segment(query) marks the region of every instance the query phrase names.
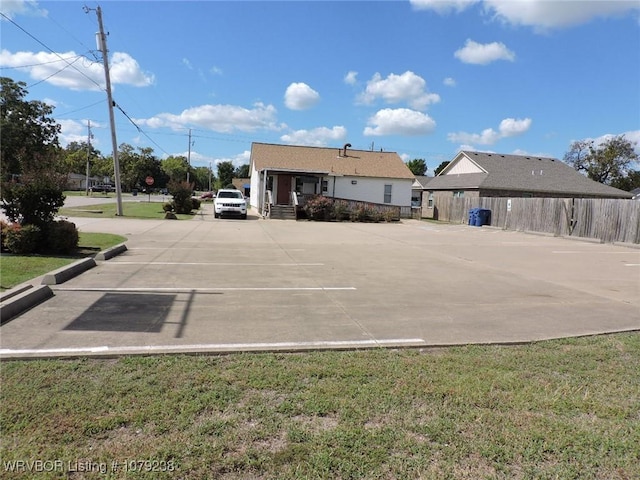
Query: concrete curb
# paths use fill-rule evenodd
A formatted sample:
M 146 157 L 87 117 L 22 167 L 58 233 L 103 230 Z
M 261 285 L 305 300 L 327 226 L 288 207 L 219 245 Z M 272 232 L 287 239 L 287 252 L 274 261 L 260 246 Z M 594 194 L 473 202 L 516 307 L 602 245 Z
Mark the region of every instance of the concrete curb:
M 67 265 L 45 275 L 42 281 L 42 285 L 56 285 L 64 282 L 97 265 L 93 258 L 86 258 Z
M 95 259 L 99 261 L 105 261 L 110 259 L 128 250 L 127 249 L 126 244 L 121 244 L 110 248 L 101 252 L 96 255 Z
M 49 286 L 43 285 L 38 287 L 28 288 L 24 288 L 22 292 L 16 295 L 11 295 L 11 301 L 5 302 L 0 304 L 0 324 L 4 324 L 16 316 L 44 301 L 53 296 L 53 292 Z

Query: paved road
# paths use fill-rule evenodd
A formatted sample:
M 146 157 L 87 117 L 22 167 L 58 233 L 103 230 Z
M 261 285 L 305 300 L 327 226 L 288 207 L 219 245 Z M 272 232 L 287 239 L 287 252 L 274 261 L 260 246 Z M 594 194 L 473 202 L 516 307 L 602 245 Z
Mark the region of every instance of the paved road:
M 213 219 L 210 203 L 193 221 L 72 218 L 81 230 L 126 234 L 128 251 L 54 288 L 55 296 L 1 327 L 0 355 L 6 357 L 70 356 L 160 352 L 211 352 L 390 346 L 426 346 L 497 342 L 520 342 L 570 336 L 640 329 L 640 249 L 458 225 L 442 225 L 411 220 L 390 224 L 327 223 L 262 220 L 250 216 L 248 220 Z

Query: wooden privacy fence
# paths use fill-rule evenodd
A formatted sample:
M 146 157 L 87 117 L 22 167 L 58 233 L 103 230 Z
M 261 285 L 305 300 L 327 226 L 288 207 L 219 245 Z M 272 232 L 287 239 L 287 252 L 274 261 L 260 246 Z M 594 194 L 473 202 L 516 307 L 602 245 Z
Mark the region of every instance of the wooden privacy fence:
M 452 198 L 447 200 L 437 199 L 437 219 L 454 223 L 468 223 L 469 210 L 477 207 L 491 210 L 490 225 L 509 230 L 541 232 L 561 236 L 571 236 L 598 239 L 604 242 L 640 243 L 640 202 L 631 200 L 602 199 L 521 198 L 482 197 L 478 198 Z

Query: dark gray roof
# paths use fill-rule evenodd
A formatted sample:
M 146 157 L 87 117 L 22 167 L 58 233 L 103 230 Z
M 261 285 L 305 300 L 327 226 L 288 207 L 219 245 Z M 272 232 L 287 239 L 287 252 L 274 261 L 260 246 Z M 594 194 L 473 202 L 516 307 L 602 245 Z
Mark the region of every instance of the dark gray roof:
M 532 156 L 513 155 L 466 151 L 461 152 L 488 173 L 450 174 L 441 174 L 430 181 L 428 185 L 428 190 L 477 189 L 518 191 L 536 193 L 547 193 L 555 195 L 584 196 L 590 196 L 616 198 L 632 198 L 629 193 L 591 180 L 560 160 L 551 158 Z
M 434 177 L 426 176 L 416 176 L 415 179 L 424 189 L 426 186 Z

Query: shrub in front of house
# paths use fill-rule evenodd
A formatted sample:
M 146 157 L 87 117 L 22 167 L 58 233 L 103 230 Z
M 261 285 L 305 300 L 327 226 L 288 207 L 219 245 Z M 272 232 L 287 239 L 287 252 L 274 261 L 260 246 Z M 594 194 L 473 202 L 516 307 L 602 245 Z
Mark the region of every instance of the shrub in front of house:
M 192 205 L 192 209 L 195 210 L 199 210 L 201 206 L 201 202 L 199 199 L 195 198 L 191 198 Z
M 333 203 L 332 200 L 321 195 L 317 195 L 309 199 L 304 206 L 303 209 L 306 214 L 308 219 L 319 221 L 327 221 L 331 220 Z
M 382 220 L 384 220 L 386 222 L 391 222 L 396 220 L 396 216 L 394 212 L 392 210 L 386 209 L 382 214 Z
M 169 202 L 165 202 L 163 206 L 163 210 L 165 213 L 168 212 L 173 212 L 174 208 L 173 203 Z
M 332 218 L 338 221 L 344 221 L 350 219 L 350 210 L 349 206 L 346 202 L 338 200 L 334 202 L 332 209 Z

